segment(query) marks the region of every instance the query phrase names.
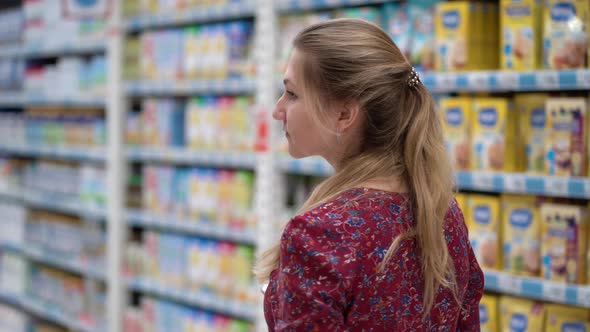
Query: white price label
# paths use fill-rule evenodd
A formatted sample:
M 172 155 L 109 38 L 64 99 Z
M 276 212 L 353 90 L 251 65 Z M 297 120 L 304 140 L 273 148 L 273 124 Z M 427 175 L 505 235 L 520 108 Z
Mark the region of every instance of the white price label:
M 489 88 L 489 75 L 485 73 L 474 73 L 468 76 L 469 87 L 475 90 L 484 90 Z
M 587 308 L 590 308 L 590 286 L 579 286 L 578 290 L 577 295 L 578 304 Z
M 515 294 L 518 294 L 522 292 L 522 280 L 519 278 L 513 276 L 507 275 L 500 275 L 498 278 L 499 286 L 500 290 Z
M 504 186 L 507 191 L 512 192 L 521 193 L 526 191 L 526 177 L 522 175 L 507 175 L 504 180 Z
M 537 75 L 536 80 L 537 86 L 542 88 L 551 89 L 555 89 L 559 87 L 559 81 L 557 72 L 541 72 Z
M 590 198 L 590 181 L 584 181 L 584 190 L 586 198 Z
M 543 297 L 549 300 L 562 303 L 566 301 L 566 285 L 558 283 L 548 282 L 543 285 Z
M 582 87 L 589 88 L 590 88 L 590 70 L 578 70 L 576 73 L 577 84 Z
M 455 74 L 439 74 L 436 78 L 436 89 L 439 90 L 447 91 L 456 89 L 457 78 Z
M 545 189 L 545 192 L 553 195 L 564 196 L 568 194 L 568 188 L 567 181 L 566 179 L 554 178 L 547 178 L 545 181 L 544 185 Z
M 517 89 L 519 85 L 519 77 L 517 73 L 513 73 L 507 72 L 508 73 L 503 73 L 499 74 L 497 78 L 499 87 L 501 88 L 510 90 Z
M 480 173 L 474 173 L 473 176 L 473 182 L 474 186 L 480 189 L 493 189 L 493 176 L 492 174 Z

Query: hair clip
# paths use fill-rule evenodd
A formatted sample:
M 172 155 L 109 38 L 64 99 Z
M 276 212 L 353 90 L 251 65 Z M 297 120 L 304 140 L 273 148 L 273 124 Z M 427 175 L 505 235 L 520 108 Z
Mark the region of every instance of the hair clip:
M 410 87 L 414 87 L 421 83 L 419 76 L 417 72 L 414 67 L 412 67 L 410 77 L 408 80 L 408 84 Z

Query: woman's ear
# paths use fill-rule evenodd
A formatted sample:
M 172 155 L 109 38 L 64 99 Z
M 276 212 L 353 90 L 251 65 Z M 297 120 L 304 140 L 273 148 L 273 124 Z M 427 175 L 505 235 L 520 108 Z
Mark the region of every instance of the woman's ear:
M 337 118 L 337 126 L 343 133 L 351 128 L 356 127 L 358 122 L 361 120 L 360 111 L 360 105 L 356 102 L 343 102 L 339 107 L 337 113 L 338 117 Z

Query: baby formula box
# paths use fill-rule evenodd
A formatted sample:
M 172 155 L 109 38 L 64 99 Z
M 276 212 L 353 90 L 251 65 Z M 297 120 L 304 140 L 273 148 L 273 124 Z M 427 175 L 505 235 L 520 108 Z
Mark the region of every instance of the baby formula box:
M 545 105 L 548 98 L 546 94 L 535 93 L 531 94 L 519 94 L 515 96 L 515 106 L 519 118 L 518 145 L 517 161 L 521 164 L 517 168 L 532 174 L 543 174 L 545 170 L 545 151 L 546 129 L 547 123 Z
M 541 271 L 542 277 L 549 280 L 560 281 L 570 283 L 585 283 L 585 271 L 587 242 L 588 237 L 587 232 L 586 208 L 578 206 L 546 203 L 541 206 L 542 229 L 541 242 L 541 252 L 542 262 Z
M 539 276 L 541 263 L 540 252 L 540 243 L 541 227 L 540 214 L 538 208 L 539 199 L 533 196 L 511 195 L 502 195 L 502 210 L 503 216 L 502 220 L 503 244 L 504 270 L 516 275 Z
M 590 3 L 586 0 L 546 0 L 544 30 L 544 64 L 546 68 L 556 69 L 584 68 L 588 57 L 589 39 L 589 29 Z
M 546 173 L 551 175 L 566 176 L 584 176 L 585 172 L 586 146 L 586 131 L 587 103 L 585 98 L 549 98 L 546 103 L 547 124 L 546 155 Z
M 484 294 L 480 302 L 479 306 L 480 326 L 481 332 L 498 332 L 498 297 L 488 294 Z
M 474 110 L 472 120 L 472 144 L 471 169 L 476 170 L 499 171 L 512 171 L 516 168 L 515 143 L 516 145 L 515 132 L 517 121 L 516 112 L 511 108 L 507 99 L 501 98 L 489 98 L 475 98 L 473 105 Z
M 534 70 L 541 67 L 542 59 L 542 39 L 543 34 L 542 27 L 542 8 L 541 0 L 502 0 L 500 13 L 501 27 L 500 35 L 501 41 L 500 47 L 501 69 L 508 70 Z
M 437 47 L 435 54 L 435 66 L 437 71 L 459 71 L 476 69 L 482 58 L 477 56 L 477 52 L 480 48 L 480 35 L 477 22 L 477 17 L 482 7 L 478 4 L 467 1 L 455 1 L 453 2 L 442 2 L 437 4 L 435 12 L 435 32 Z
M 441 99 L 440 104 L 440 109 L 445 139 L 446 147 L 453 165 L 456 170 L 467 170 L 470 166 L 470 114 L 472 114 L 472 99 L 469 97 L 450 97 Z
M 508 296 L 502 296 L 499 301 L 500 311 L 501 331 L 538 332 L 543 330 L 543 316 L 544 312 L 542 303 L 524 299 L 516 298 Z
M 585 308 L 573 307 L 564 305 L 550 304 L 545 304 L 545 310 L 546 314 L 545 327 L 545 332 L 562 332 L 566 331 L 577 332 L 585 332 L 590 331 L 589 310 Z
M 468 221 L 469 235 L 474 252 L 479 263 L 482 268 L 497 269 L 501 269 L 500 240 L 501 233 L 500 230 L 500 201 L 498 197 L 489 195 L 470 195 L 468 199 L 468 213 L 469 217 Z

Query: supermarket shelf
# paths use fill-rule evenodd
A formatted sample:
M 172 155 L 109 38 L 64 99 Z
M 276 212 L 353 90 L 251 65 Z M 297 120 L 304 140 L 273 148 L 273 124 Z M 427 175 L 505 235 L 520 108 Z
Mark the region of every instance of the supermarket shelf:
M 288 14 L 297 11 L 306 11 L 328 9 L 339 8 L 347 6 L 365 5 L 378 4 L 395 1 L 396 0 L 302 0 L 284 0 L 279 2 L 278 7 L 279 12 L 284 14 Z
M 229 79 L 227 80 L 205 80 L 183 81 L 153 81 L 145 80 L 125 82 L 125 89 L 128 94 L 134 96 L 167 95 L 193 95 L 216 94 L 254 94 L 256 89 L 255 79 Z
M 84 96 L 86 95 L 58 98 L 54 97 L 46 93 L 39 93 L 39 94 L 16 92 L 11 93 L 7 92 L 2 92 L 0 95 L 0 106 L 24 107 L 25 106 L 49 106 L 72 107 L 105 108 L 105 97 L 95 96 Z
M 99 280 L 107 280 L 104 273 L 105 269 L 94 266 L 90 266 L 90 264 L 64 259 L 56 255 L 49 254 L 37 248 L 23 247 L 22 251 L 24 255 L 34 261 L 58 268 L 87 277 Z
M 553 176 L 531 175 L 516 173 L 501 173 L 470 171 L 461 171 L 457 173 L 457 184 L 460 189 L 504 193 L 513 193 L 537 195 L 556 197 L 583 198 L 587 199 L 590 198 L 590 179 L 579 177 L 563 177 Z
M 530 277 L 520 277 L 511 275 L 505 272 L 489 271 L 485 271 L 485 286 L 486 290 L 511 294 L 523 297 L 583 307 L 590 308 L 590 286 L 584 285 L 574 285 L 551 281 Z
M 0 302 L 3 302 L 15 307 L 21 308 L 39 317 L 65 327 L 72 331 L 83 332 L 98 332 L 98 330 L 83 322 L 82 321 L 70 318 L 65 315 L 58 309 L 54 306 L 50 305 L 45 305 L 34 299 L 25 295 L 17 295 L 1 290 L 0 291 Z
M 569 90 L 585 90 L 590 89 L 590 70 L 586 69 L 580 70 L 545 70 L 521 72 L 501 71 L 478 71 L 458 73 L 426 73 L 420 75 L 423 82 L 433 93 L 441 93 L 459 91 L 483 91 L 490 92 L 513 91 L 546 91 Z
M 127 155 L 130 160 L 137 161 L 155 161 L 171 163 L 211 166 L 216 166 L 238 168 L 254 169 L 256 162 L 256 154 L 253 152 L 220 152 L 214 151 L 198 150 L 187 148 L 157 148 L 135 147 L 131 147 L 127 149 Z
M 4 251 L 9 252 L 16 254 L 23 255 L 23 250 L 21 245 L 10 243 L 0 243 L 0 251 Z
M 553 197 L 561 197 L 590 199 L 590 178 L 576 177 L 567 177 L 536 175 L 531 175 L 520 173 L 488 172 L 481 171 L 458 171 L 456 174 L 457 184 L 460 189 L 465 190 L 505 193 L 509 193 L 539 195 Z M 333 172 L 332 167 L 322 159 L 314 157 L 297 160 L 282 155 L 279 159 L 280 168 L 288 172 L 299 174 L 322 176 L 330 176 Z
M 183 289 L 170 287 L 157 282 L 152 281 L 145 278 L 135 278 L 128 282 L 130 289 L 140 292 L 152 294 L 164 298 L 188 305 L 198 307 L 204 309 L 226 314 L 231 316 L 248 320 L 254 322 L 257 315 L 256 307 L 250 304 L 244 303 L 237 301 L 220 297 L 208 292 L 199 292 Z
M 13 307 L 21 307 L 21 301 L 19 296 L 10 293 L 4 290 L 0 290 L 0 302 L 3 303 L 7 304 Z
M 104 52 L 106 49 L 106 45 L 103 41 L 99 40 L 97 41 L 80 41 L 72 42 L 60 45 L 49 45 L 41 43 L 34 43 L 23 45 L 14 45 L 0 49 L 0 57 L 24 57 L 28 58 L 39 57 L 54 57 L 66 55 L 97 53 Z
M 23 156 L 34 156 L 82 161 L 104 161 L 105 157 L 105 151 L 102 147 L 84 146 L 52 145 L 44 144 L 18 144 L 20 143 L 8 144 L 3 141 L 0 145 L 0 153 L 13 154 Z
M 201 236 L 251 245 L 255 245 L 256 241 L 256 237 L 255 233 L 251 231 L 237 230 L 217 225 L 211 222 L 201 221 L 190 219 L 184 219 L 171 216 L 161 216 L 145 211 L 134 209 L 127 209 L 127 216 L 128 224 L 135 226 L 154 228 L 191 235 Z
M 151 28 L 156 28 L 181 25 L 187 24 L 202 23 L 234 19 L 254 17 L 255 11 L 254 1 L 242 1 L 238 4 L 231 4 L 214 6 L 207 8 L 197 8 L 174 12 L 170 12 L 152 15 L 140 15 L 127 19 L 125 26 L 127 31 L 133 32 Z
M 75 215 L 81 217 L 86 221 L 103 222 L 106 215 L 105 209 L 101 207 L 81 202 L 79 198 L 63 195 L 24 188 L 17 186 L 0 188 L 0 197 L 6 199 L 22 201 L 26 204 L 40 208 L 47 209 L 53 211 Z

